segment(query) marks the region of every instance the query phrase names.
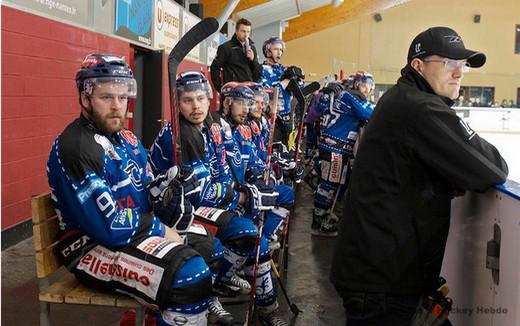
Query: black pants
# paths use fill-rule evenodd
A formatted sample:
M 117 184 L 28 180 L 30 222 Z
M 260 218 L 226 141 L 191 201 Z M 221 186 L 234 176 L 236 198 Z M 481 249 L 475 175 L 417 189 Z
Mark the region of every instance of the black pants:
M 381 293 L 345 292 L 341 294 L 347 319 L 346 326 L 409 326 L 419 301 L 420 295 L 392 295 Z

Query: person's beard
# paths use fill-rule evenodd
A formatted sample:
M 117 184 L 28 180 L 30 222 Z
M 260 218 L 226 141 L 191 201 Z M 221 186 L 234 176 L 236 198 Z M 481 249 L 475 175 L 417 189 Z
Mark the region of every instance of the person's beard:
M 116 133 L 123 129 L 126 121 L 126 109 L 122 117 L 117 113 L 112 111 L 103 117 L 98 113 L 90 106 L 90 118 L 96 127 L 104 133 L 109 134 Z M 119 123 L 115 123 L 108 118 L 116 117 L 116 115 L 119 119 Z

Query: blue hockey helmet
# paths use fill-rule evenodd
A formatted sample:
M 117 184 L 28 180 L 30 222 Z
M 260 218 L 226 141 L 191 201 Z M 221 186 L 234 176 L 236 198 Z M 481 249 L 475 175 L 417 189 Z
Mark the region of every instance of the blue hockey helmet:
M 266 58 L 269 57 L 268 54 L 268 50 L 270 51 L 271 48 L 273 44 L 281 44 L 282 46 L 282 51 L 285 51 L 285 44 L 281 38 L 276 36 L 275 36 L 267 39 L 263 44 L 262 49 L 263 53 Z
M 373 90 L 375 87 L 375 83 L 373 75 L 369 73 L 362 70 L 358 70 L 355 74 L 351 75 L 352 79 L 352 87 L 355 88 L 357 87 L 357 83 L 360 83 L 365 84 L 370 88 L 368 89 Z
M 176 79 L 176 84 L 177 98 L 180 98 L 180 95 L 185 92 L 191 92 L 201 90 L 206 93 L 208 99 L 212 99 L 213 97 L 212 89 L 207 79 L 203 73 L 196 71 L 187 71 L 179 74 Z
M 265 108 L 268 104 L 269 100 L 269 96 L 266 91 L 264 87 L 260 84 L 255 82 L 250 81 L 248 82 L 244 82 L 240 84 L 247 86 L 248 87 L 254 92 L 255 100 L 255 102 L 258 97 L 261 97 L 263 101 L 263 108 Z
M 85 57 L 80 68 L 77 72 L 75 78 L 77 88 L 80 93 L 84 92 L 89 95 L 91 94 L 95 86 L 105 83 L 112 83 L 128 87 L 128 91 L 127 95 L 134 98 L 137 94 L 137 84 L 132 71 L 129 66 L 122 57 L 103 54 L 90 54 Z
M 255 104 L 255 95 L 253 91 L 248 87 L 242 84 L 238 83 L 230 84 L 232 83 L 227 83 L 222 87 L 221 94 L 224 100 L 230 108 L 233 101 L 244 105 L 250 110 L 254 108 Z

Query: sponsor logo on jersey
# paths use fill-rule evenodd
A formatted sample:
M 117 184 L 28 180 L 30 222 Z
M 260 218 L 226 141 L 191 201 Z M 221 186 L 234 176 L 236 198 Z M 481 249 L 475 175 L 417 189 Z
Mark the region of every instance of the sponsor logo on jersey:
M 332 152 L 331 155 L 331 159 L 330 176 L 329 181 L 336 183 L 339 183 L 341 179 L 342 158 L 342 155 L 337 153 Z
M 85 186 L 85 187 L 78 190 L 77 195 L 76 195 L 81 204 L 88 200 L 95 190 L 98 189 L 105 187 L 105 183 L 101 179 L 97 178 L 93 179 L 89 179 L 89 181 Z
M 97 246 L 86 254 L 80 261 L 77 268 L 96 278 L 106 282 L 112 281 L 116 281 L 135 289 L 155 300 L 164 271 L 164 269 L 151 263 L 137 258 L 121 252 L 113 252 L 101 246 Z
M 159 237 L 155 236 L 147 238 L 136 247 L 146 253 L 154 256 L 158 258 L 162 258 L 169 252 L 174 248 L 182 244 L 180 243 L 169 240 Z
M 133 146 L 136 147 L 138 143 L 137 137 L 130 131 L 126 129 L 124 129 L 120 131 L 119 134 L 124 140 Z
M 210 186 L 207 190 L 204 195 L 204 198 L 211 203 L 216 204 L 218 197 L 219 199 L 222 195 L 222 187 L 220 183 L 215 183 L 210 185 Z
M 113 145 L 108 139 L 108 138 L 104 136 L 99 134 L 95 134 L 94 137 L 95 141 L 102 146 L 105 152 L 109 157 L 112 160 L 121 160 L 121 158 L 116 151 Z
M 133 222 L 133 216 L 132 209 L 125 209 L 120 211 L 118 215 L 114 218 L 111 225 L 111 229 L 114 230 L 131 230 L 133 225 L 132 220 Z

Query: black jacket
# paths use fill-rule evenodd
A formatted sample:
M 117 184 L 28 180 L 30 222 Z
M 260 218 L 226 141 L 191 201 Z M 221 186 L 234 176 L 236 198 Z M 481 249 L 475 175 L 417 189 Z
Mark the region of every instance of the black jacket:
M 401 72 L 402 76 L 396 85 L 384 94 L 377 105 L 361 141 L 345 202 L 345 206 L 334 253 L 330 278 L 340 294 L 344 291 L 380 292 L 399 294 L 420 294 L 435 287 L 440 272 L 450 224 L 450 203 L 455 190 L 484 191 L 491 186 L 505 181 L 508 173 L 507 165 L 496 148 L 480 137 L 463 122 L 450 107 L 454 103 L 449 99 L 436 95 L 425 79 L 410 66 L 406 66 Z
M 241 43 L 234 34 L 232 39 L 222 44 L 218 47 L 216 56 L 212 63 L 210 68 L 212 81 L 217 91 L 220 91 L 222 85 L 230 81 L 244 82 L 245 81 L 257 81 L 262 77 L 263 69 L 258 61 L 257 52 L 253 42 L 250 38 L 249 43 L 254 53 L 254 59 L 252 62 L 247 58 Z M 221 67 L 223 70 L 223 82 L 220 78 L 220 73 Z

